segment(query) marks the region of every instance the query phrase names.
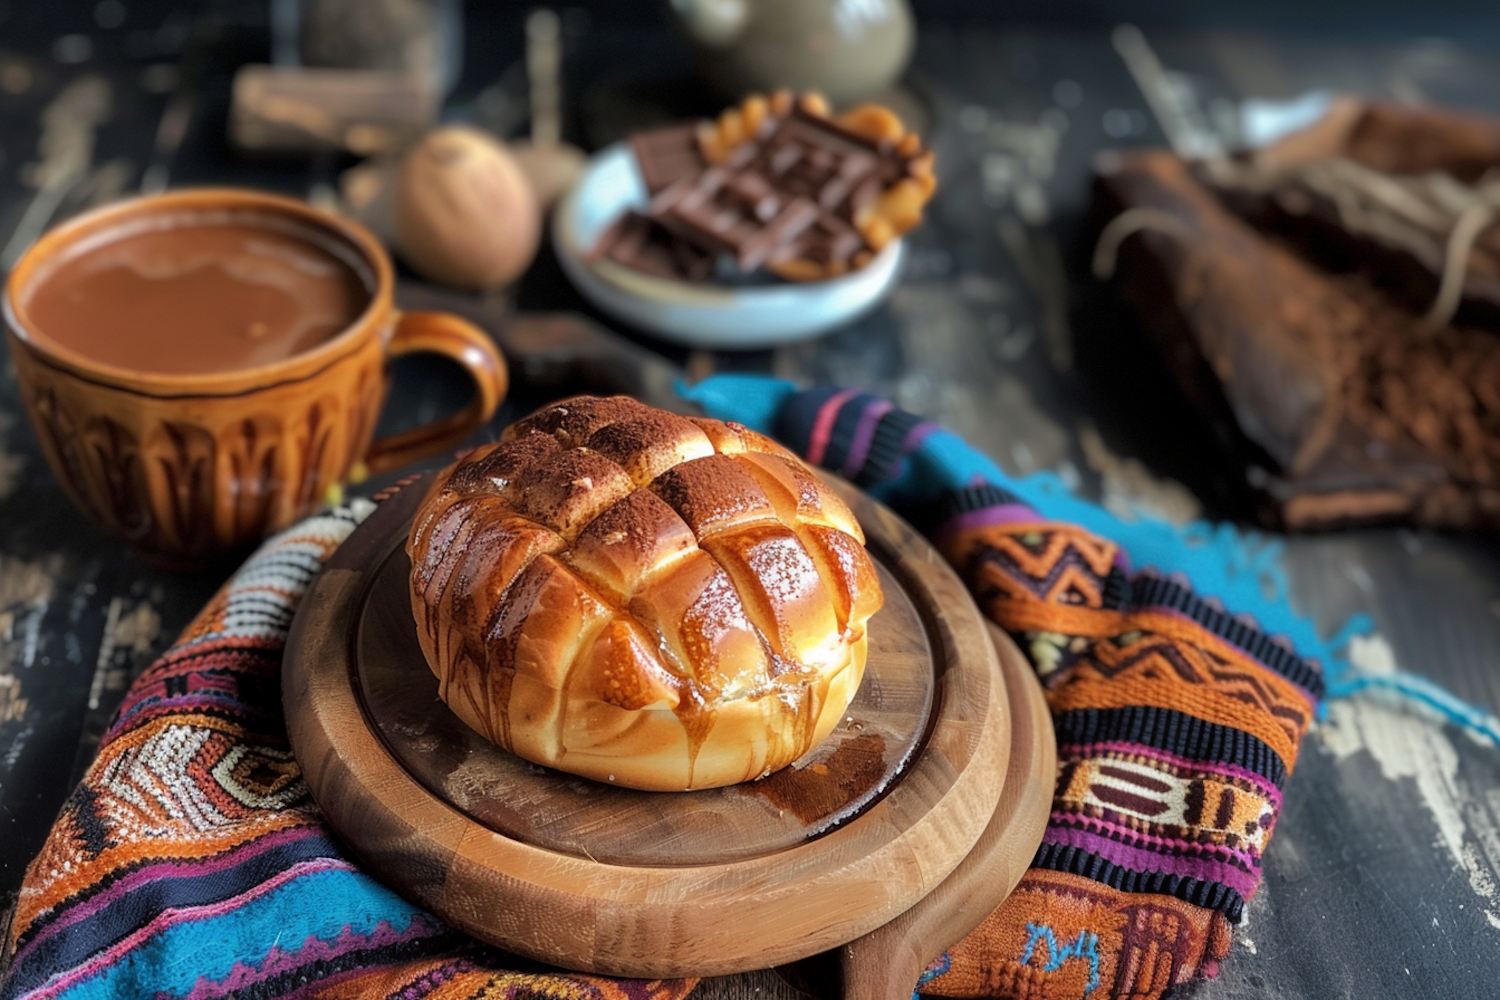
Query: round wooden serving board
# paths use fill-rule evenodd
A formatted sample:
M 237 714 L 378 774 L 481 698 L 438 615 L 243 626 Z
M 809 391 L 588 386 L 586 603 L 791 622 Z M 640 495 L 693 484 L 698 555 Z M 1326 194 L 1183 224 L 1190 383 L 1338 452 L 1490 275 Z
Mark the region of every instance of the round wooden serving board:
M 407 591 L 406 534 L 429 481 L 424 478 L 383 503 L 334 555 L 300 606 L 285 655 L 283 694 L 291 743 L 311 792 L 331 825 L 370 869 L 398 891 L 474 936 L 525 955 L 577 970 L 642 977 L 722 974 L 782 964 L 857 941 L 911 909 L 941 885 L 942 915 L 906 917 L 908 951 L 931 957 L 974 925 L 1009 891 L 1040 841 L 1053 779 L 1038 743 L 1034 706 L 1014 675 L 1036 688 L 1013 645 L 997 648 L 962 584 L 931 546 L 895 515 L 845 484 L 835 483 L 866 531 L 887 599 L 870 624 L 865 682 L 833 735 L 793 765 L 761 781 L 692 793 L 651 793 L 610 786 L 530 764 L 483 740 L 448 711 L 416 640 Z

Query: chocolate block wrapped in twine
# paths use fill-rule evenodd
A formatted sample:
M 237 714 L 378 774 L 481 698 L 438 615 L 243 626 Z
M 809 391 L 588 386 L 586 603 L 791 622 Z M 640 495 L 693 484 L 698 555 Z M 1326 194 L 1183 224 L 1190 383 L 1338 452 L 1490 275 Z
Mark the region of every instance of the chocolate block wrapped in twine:
M 1120 274 L 1119 288 L 1158 339 L 1191 399 L 1228 418 L 1277 465 L 1265 489 L 1270 523 L 1296 530 L 1393 521 L 1447 529 L 1500 525 L 1500 340 L 1491 328 L 1500 311 L 1500 179 L 1500 123 L 1428 110 L 1415 111 L 1343 101 L 1313 128 L 1244 158 L 1188 162 L 1162 150 L 1107 154 L 1099 162 L 1097 196 L 1112 217 L 1099 236 L 1093 268 L 1101 279 Z
M 1030 871 L 999 911 L 936 960 L 920 988 L 945 996 L 1155 998 L 1172 986 L 1216 972 L 1246 901 L 1253 896 L 1300 740 L 1324 693 L 1324 672 L 1345 693 L 1364 683 L 1338 665 L 1337 648 L 1286 607 L 1274 546 L 1257 546 L 1229 529 L 1122 521 L 1072 496 L 1050 475 L 1014 480 L 954 435 L 881 399 L 851 390 L 809 390 L 771 379 L 720 376 L 686 391 L 712 415 L 773 433 L 823 467 L 842 473 L 924 525 L 988 614 L 1026 649 L 1046 690 L 1060 744 L 1054 815 Z M 227 584 L 165 655 L 136 680 L 26 878 L 3 945 L 8 963 L 0 997 L 349 997 L 676 1000 L 693 991 L 695 980 L 620 980 L 540 969 L 466 938 L 364 874 L 328 832 L 287 748 L 278 681 L 282 651 L 295 606 L 320 567 L 374 505 L 361 501 L 296 526 L 266 544 Z M 1500 738 L 1494 720 L 1473 712 L 1471 727 Z

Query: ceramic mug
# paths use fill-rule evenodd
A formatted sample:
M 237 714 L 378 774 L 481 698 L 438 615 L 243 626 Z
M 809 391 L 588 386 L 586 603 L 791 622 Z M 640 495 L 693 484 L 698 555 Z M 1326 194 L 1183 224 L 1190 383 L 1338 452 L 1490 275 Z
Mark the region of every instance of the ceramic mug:
M 444 313 L 400 313 L 393 305 L 394 277 L 389 255 L 366 228 L 293 199 L 248 190 L 207 189 L 173 192 L 116 203 L 76 218 L 46 233 L 15 265 L 4 290 L 5 321 L 23 402 L 50 466 L 72 499 L 95 522 L 156 564 L 186 568 L 244 548 L 319 508 L 335 485 L 363 472 L 378 473 L 452 448 L 490 419 L 507 391 L 507 367 L 488 335 L 468 322 Z M 49 263 L 82 241 L 103 238 L 117 228 L 197 215 L 250 221 L 268 217 L 333 242 L 361 275 L 370 295 L 363 312 L 342 332 L 289 358 L 262 366 L 191 374 L 165 374 L 102 363 L 49 337 L 28 316 L 28 298 Z M 374 429 L 389 387 L 388 359 L 413 352 L 437 352 L 461 364 L 475 382 L 475 397 L 462 411 L 421 427 L 372 442 Z

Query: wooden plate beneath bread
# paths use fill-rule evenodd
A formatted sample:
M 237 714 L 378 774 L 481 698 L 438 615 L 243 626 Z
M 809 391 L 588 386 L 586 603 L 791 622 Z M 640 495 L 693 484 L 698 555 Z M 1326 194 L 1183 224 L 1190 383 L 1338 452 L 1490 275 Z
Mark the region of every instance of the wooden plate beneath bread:
M 291 742 L 311 792 L 330 823 L 372 871 L 398 891 L 476 937 L 528 956 L 577 970 L 643 977 L 720 974 L 784 964 L 868 935 L 918 904 L 971 854 L 994 855 L 996 844 L 976 846 L 1003 804 L 1027 813 L 1002 853 L 1020 864 L 964 893 L 1006 894 L 1039 843 L 1051 790 L 1049 731 L 1044 755 L 1013 745 L 1012 702 L 1001 658 L 965 588 L 933 548 L 894 514 L 845 484 L 834 484 L 865 528 L 887 598 L 872 621 L 865 681 L 834 735 L 790 767 L 760 781 L 690 793 L 652 793 L 610 786 L 530 764 L 486 742 L 447 710 L 417 643 L 407 592 L 406 534 L 427 485 L 425 478 L 383 503 L 335 554 L 297 611 L 284 662 L 284 699 Z M 1038 741 L 1035 697 L 1019 730 L 1030 743 Z M 1003 648 L 1007 672 L 1029 671 L 1013 647 Z

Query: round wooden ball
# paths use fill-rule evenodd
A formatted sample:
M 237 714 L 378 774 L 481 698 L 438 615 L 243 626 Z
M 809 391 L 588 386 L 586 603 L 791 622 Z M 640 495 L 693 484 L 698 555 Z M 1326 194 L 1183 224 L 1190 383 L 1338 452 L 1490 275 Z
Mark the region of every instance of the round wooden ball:
M 510 283 L 528 267 L 537 252 L 542 218 L 529 181 L 503 145 L 488 133 L 469 127 L 445 127 L 431 132 L 406 155 L 398 175 L 394 201 L 396 244 L 401 257 L 423 276 L 442 285 L 487 291 Z

